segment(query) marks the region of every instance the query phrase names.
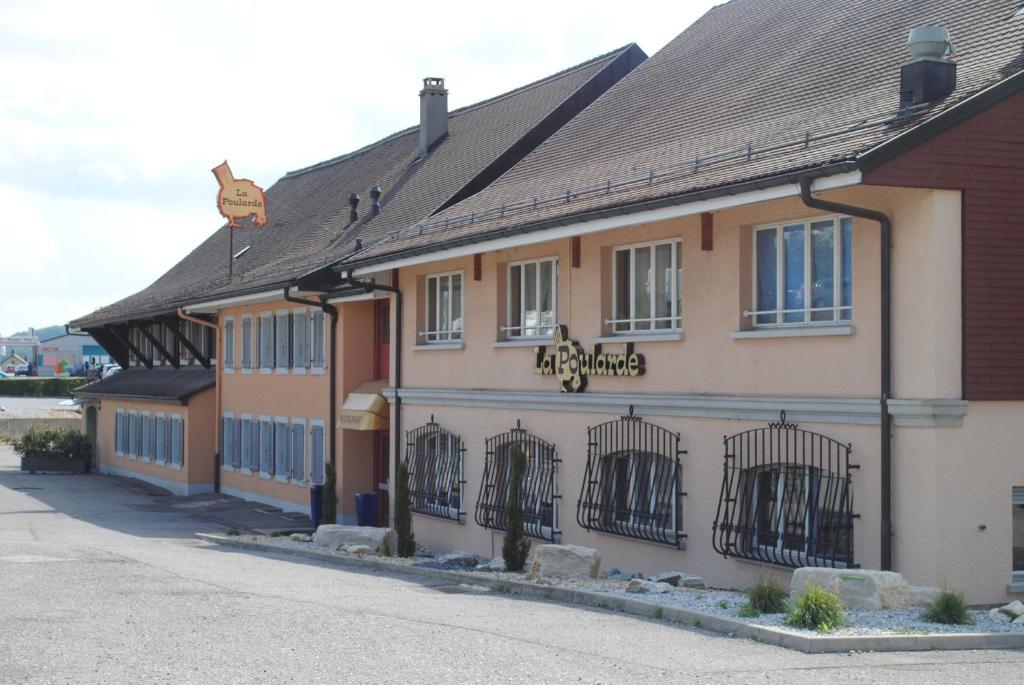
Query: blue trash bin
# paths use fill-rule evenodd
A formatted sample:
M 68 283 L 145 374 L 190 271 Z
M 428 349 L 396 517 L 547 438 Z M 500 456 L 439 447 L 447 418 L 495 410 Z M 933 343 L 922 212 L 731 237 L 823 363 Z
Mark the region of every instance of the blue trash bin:
M 355 494 L 356 502 L 357 526 L 377 526 L 377 520 L 378 497 L 376 493 L 359 493 Z
M 322 497 L 323 485 L 316 485 L 310 488 L 310 516 L 314 530 L 320 525 L 322 514 Z

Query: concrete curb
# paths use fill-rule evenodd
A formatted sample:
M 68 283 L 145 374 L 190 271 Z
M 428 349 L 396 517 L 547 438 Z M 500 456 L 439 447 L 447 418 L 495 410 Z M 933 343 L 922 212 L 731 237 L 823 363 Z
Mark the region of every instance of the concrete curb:
M 668 607 L 638 599 L 617 597 L 594 591 L 541 585 L 520 581 L 488 578 L 482 574 L 416 567 L 390 562 L 380 558 L 343 557 L 314 549 L 287 549 L 268 544 L 243 540 L 233 536 L 196 533 L 195 538 L 220 545 L 311 559 L 341 566 L 484 586 L 496 591 L 532 598 L 613 610 L 645 617 L 666 620 L 808 653 L 834 653 L 856 651 L 888 652 L 893 651 L 964 650 L 989 649 L 1024 649 L 1024 633 L 974 633 L 884 636 L 810 636 L 676 607 Z

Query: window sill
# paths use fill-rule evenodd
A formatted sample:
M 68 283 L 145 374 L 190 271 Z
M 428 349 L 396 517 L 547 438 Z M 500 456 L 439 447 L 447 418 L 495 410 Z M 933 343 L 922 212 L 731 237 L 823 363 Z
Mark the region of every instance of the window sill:
M 453 341 L 451 342 L 446 342 L 426 343 L 414 345 L 410 348 L 414 351 L 435 350 L 453 350 L 464 349 L 465 345 L 465 341 Z
M 299 367 L 297 368 L 293 368 L 291 372 L 295 375 L 306 375 L 307 371 L 305 367 Z
M 599 337 L 593 340 L 594 344 L 615 344 L 645 342 L 672 342 L 684 340 L 684 335 L 682 331 L 666 331 L 664 332 L 642 333 L 624 333 L 615 335 Z
M 235 370 L 234 368 L 229 366 L 225 366 L 223 369 L 223 373 L 228 374 L 234 374 Z
M 182 465 L 176 464 L 172 464 L 171 466 L 172 470 L 180 471 L 182 469 Z
M 268 473 L 264 472 L 260 472 L 259 477 L 260 479 L 269 480 L 271 479 L 271 475 Z
M 772 328 L 761 328 L 749 330 L 734 331 L 730 333 L 730 338 L 735 339 L 775 338 L 798 337 L 841 336 L 853 335 L 856 327 L 852 324 L 844 324 L 840 325 L 832 324 L 830 325 L 815 325 Z
M 248 468 L 242 467 L 240 470 L 241 475 L 245 475 L 247 476 L 252 475 L 252 471 Z
M 541 346 L 547 346 L 555 344 L 553 338 L 549 337 L 535 337 L 531 338 L 516 338 L 505 340 L 495 341 L 491 347 L 498 348 L 532 347 Z
M 325 367 L 315 367 L 310 370 L 311 375 L 324 375 L 326 371 Z
M 146 463 L 147 464 L 151 462 L 151 459 L 148 457 L 142 457 L 141 460 L 142 463 Z
M 1006 590 L 1007 593 L 1024 593 L 1024 578 L 1020 579 L 1015 579 L 1007 585 Z
M 281 476 L 279 475 L 274 477 L 274 480 L 278 482 L 284 483 L 288 483 L 290 479 L 286 476 Z
M 244 375 L 251 375 L 252 373 L 252 369 L 250 368 L 245 368 L 243 367 L 240 372 Z
M 262 375 L 269 375 L 273 373 L 273 369 L 269 368 L 260 368 L 258 372 Z
M 228 472 L 232 472 L 235 470 L 233 466 L 224 464 L 226 465 L 222 465 L 223 472 L 224 471 Z
M 290 370 L 288 368 L 276 367 L 274 371 L 274 373 L 279 375 L 283 374 L 287 374 Z

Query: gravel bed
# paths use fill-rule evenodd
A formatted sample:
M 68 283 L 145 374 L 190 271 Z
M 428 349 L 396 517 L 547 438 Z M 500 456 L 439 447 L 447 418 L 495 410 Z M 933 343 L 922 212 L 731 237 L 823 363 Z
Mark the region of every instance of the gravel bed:
M 641 600 L 665 606 L 678 607 L 712 615 L 742 620 L 752 624 L 771 626 L 799 634 L 816 635 L 815 631 L 784 626 L 785 614 L 765 614 L 756 618 L 742 618 L 737 614 L 747 600 L 742 592 L 723 590 L 678 589 L 671 592 L 658 594 L 626 593 L 627 581 L 603 579 L 559 580 L 558 586 L 601 592 L 610 596 Z M 922 608 L 872 611 L 846 610 L 847 624 L 828 634 L 838 636 L 862 636 L 992 632 L 993 633 L 1024 632 L 1024 624 L 1011 624 L 991 618 L 986 610 L 970 610 L 975 621 L 974 625 L 950 626 L 927 622 L 921 616 Z M 387 562 L 408 566 L 444 569 L 463 572 L 469 578 L 477 577 L 544 584 L 555 584 L 542 579 L 534 581 L 528 580 L 525 574 L 490 570 L 472 570 L 462 566 L 442 563 L 428 558 L 418 557 L 406 558 L 388 557 Z M 286 537 L 243 535 L 237 539 L 267 544 L 284 549 L 308 550 L 315 547 L 310 543 L 291 541 Z M 338 557 L 348 557 L 352 555 L 317 547 L 319 551 Z M 376 557 L 368 555 L 361 558 L 371 559 Z

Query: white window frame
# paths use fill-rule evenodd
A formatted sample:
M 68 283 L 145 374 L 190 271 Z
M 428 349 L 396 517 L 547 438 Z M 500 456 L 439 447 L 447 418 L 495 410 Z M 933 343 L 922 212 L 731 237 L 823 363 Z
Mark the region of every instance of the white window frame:
M 115 410 L 115 440 L 114 448 L 115 456 L 123 458 L 125 455 L 125 448 L 127 445 L 126 437 L 127 433 L 126 411 L 122 407 Z
M 445 345 L 464 343 L 465 337 L 465 321 L 466 317 L 465 302 L 466 282 L 463 270 L 434 273 L 427 275 L 424 280 L 424 328 L 429 329 L 431 298 L 432 290 L 434 295 L 435 322 L 441 322 L 440 301 L 440 283 L 442 278 L 447 277 L 450 291 L 453 276 L 458 276 L 460 280 L 460 319 L 462 326 L 457 329 L 453 328 L 447 331 L 435 330 L 425 330 L 419 332 L 419 337 L 422 343 L 428 345 L 440 344 Z M 447 319 L 452 322 L 452 309 L 453 299 L 449 293 Z
M 292 346 L 291 324 L 290 309 L 280 309 L 274 311 L 274 343 L 275 359 L 274 374 L 285 374 L 289 373 L 293 351 Z M 282 361 L 281 356 L 280 343 L 287 342 L 287 353 Z M 280 317 L 284 317 L 285 325 L 285 330 L 281 332 Z
M 321 485 L 325 483 L 326 467 L 329 457 L 328 436 L 326 430 L 326 421 L 319 419 L 310 419 L 308 423 L 307 436 L 309 454 L 307 476 L 311 485 Z M 313 477 L 313 442 L 312 435 L 314 427 L 320 427 L 322 436 L 323 452 L 321 457 L 322 465 L 322 469 L 316 481 Z
M 1014 487 L 1012 490 L 1012 506 L 1024 505 L 1024 487 Z M 1011 564 L 1012 583 L 1024 583 L 1024 570 L 1016 571 L 1012 570 L 1012 559 Z M 1011 518 L 1011 536 L 1013 532 L 1013 523 Z M 1012 537 L 1011 539 L 1011 555 L 1012 553 Z
M 611 335 L 624 336 L 662 335 L 668 333 L 677 333 L 682 331 L 683 289 L 683 278 L 682 267 L 683 255 L 681 238 L 669 238 L 667 239 L 622 245 L 612 247 L 611 263 L 611 318 L 605 320 L 604 324 L 610 327 Z M 653 272 L 656 267 L 656 247 L 665 244 L 679 247 L 671 250 L 672 268 L 671 292 L 675 293 L 668 319 L 671 324 L 668 328 L 656 328 L 656 323 L 667 317 L 656 317 L 657 305 L 657 280 Z M 641 249 L 649 249 L 651 254 L 651 269 L 650 316 L 640 319 L 636 318 L 636 278 L 635 274 L 636 252 Z M 618 308 L 617 280 L 618 276 L 617 254 L 624 251 L 629 251 L 631 275 L 629 286 L 629 319 L 616 319 Z M 650 327 L 646 329 L 637 329 L 637 322 L 647 322 Z M 619 324 L 628 324 L 628 329 L 618 330 Z
M 222 363 L 224 373 L 234 373 L 236 360 L 236 342 L 235 317 L 232 315 L 224 318 L 223 333 L 223 358 Z M 228 334 L 229 327 L 231 332 L 230 337 Z
M 164 467 L 170 461 L 168 451 L 168 440 L 167 440 L 169 428 L 166 419 L 166 412 L 155 412 L 155 417 L 154 430 L 156 434 L 156 450 L 154 456 L 155 463 Z M 163 441 L 159 440 L 160 426 L 163 426 Z
M 272 311 L 266 311 L 260 313 L 258 317 L 259 323 L 257 327 L 257 332 L 258 366 L 260 374 L 265 375 L 273 373 L 273 366 L 274 362 L 273 355 L 275 350 L 276 340 L 274 334 L 274 315 Z M 264 359 L 264 330 L 269 331 L 271 343 L 270 347 L 271 353 L 271 359 Z
M 263 461 L 262 457 L 264 449 L 269 448 L 269 455 L 268 464 L 272 469 L 274 462 L 274 424 L 273 417 L 269 415 L 260 415 L 258 425 L 261 427 L 257 429 L 260 435 L 257 441 L 258 447 L 257 451 L 259 460 L 259 478 L 266 480 L 272 479 L 271 471 L 263 469 Z M 269 426 L 267 433 L 268 440 L 264 440 L 262 434 L 262 426 L 265 424 Z
M 251 467 L 252 461 L 252 455 L 256 441 L 253 440 L 252 427 L 253 426 L 252 415 L 248 413 L 239 414 L 240 427 L 239 447 L 241 456 L 240 461 L 239 472 L 243 475 L 251 475 L 252 471 Z M 250 467 L 245 466 L 246 451 L 244 448 L 248 442 L 249 461 Z M 249 433 L 246 438 L 245 422 L 249 421 Z
M 221 427 L 221 466 L 224 471 L 230 472 L 234 471 L 232 456 L 235 448 L 234 443 L 235 436 L 234 425 L 235 416 L 233 412 L 224 412 L 222 416 Z
M 853 321 L 853 281 L 851 273 L 851 305 L 842 306 L 843 263 L 842 238 L 842 224 L 845 219 L 851 221 L 851 251 L 852 247 L 852 217 L 840 214 L 834 214 L 754 226 L 751 236 L 752 269 L 751 294 L 752 310 L 742 312 L 745 318 L 749 318 L 753 328 L 766 329 L 835 326 L 849 326 Z M 812 246 L 811 225 L 818 222 L 833 220 L 834 231 L 833 242 L 833 307 L 813 308 L 812 275 Z M 786 309 L 784 228 L 802 225 L 804 231 L 803 282 L 804 308 L 791 310 Z M 758 267 L 757 240 L 758 232 L 776 231 L 776 308 L 772 310 L 758 310 Z M 833 312 L 832 320 L 812 320 L 813 312 Z M 790 314 L 802 314 L 804 320 L 789 322 L 779 320 Z M 758 322 L 761 316 L 775 316 L 775 322 Z M 849 311 L 844 319 L 843 311 Z
M 288 458 L 287 456 L 289 482 L 295 485 L 302 486 L 306 485 L 308 473 L 307 465 L 308 459 L 308 452 L 307 445 L 309 441 L 307 426 L 307 420 L 303 417 L 292 417 L 289 429 Z M 303 428 L 303 479 L 296 479 L 294 476 L 295 472 L 294 463 L 294 440 L 293 435 L 294 427 L 300 424 Z
M 129 459 L 134 460 L 138 459 L 138 448 L 141 437 L 138 433 L 140 433 L 140 427 L 137 423 L 138 410 L 130 409 L 128 413 L 129 418 L 128 422 L 129 426 L 128 435 L 127 454 Z M 133 441 L 133 433 L 135 438 Z
M 241 373 L 245 375 L 251 375 L 254 367 L 253 346 L 256 331 L 255 330 L 253 315 L 250 312 L 241 316 L 241 324 L 239 330 L 240 345 L 242 349 L 240 356 L 239 362 L 241 369 Z M 245 351 L 244 326 L 247 321 L 249 325 L 249 343 L 248 347 L 249 363 L 248 367 L 245 366 L 244 355 Z
M 327 356 L 327 348 L 326 341 L 329 333 L 327 328 L 330 324 L 330 319 L 322 309 L 311 308 L 309 318 L 309 329 L 308 342 L 310 358 L 310 373 L 314 375 L 323 375 L 328 367 L 329 363 Z M 321 364 L 317 366 L 314 362 L 315 358 L 313 352 L 313 345 L 319 346 Z M 314 320 L 318 315 L 322 323 L 319 337 L 314 335 L 315 329 Z
M 508 339 L 552 339 L 554 331 L 554 327 L 558 325 L 558 297 L 559 261 L 557 256 L 511 262 L 507 265 L 506 276 L 506 325 L 501 327 L 502 332 Z M 552 263 L 552 318 L 551 331 L 547 333 L 541 332 L 544 327 L 538 320 L 535 334 L 528 335 L 523 332 L 525 325 L 526 282 L 523 276 L 528 265 L 535 265 L 536 269 L 535 279 L 538 317 L 542 319 L 543 313 L 540 308 L 541 266 L 545 263 Z M 513 294 L 511 286 L 512 280 L 512 273 L 515 268 L 520 268 L 519 316 L 520 326 L 512 326 L 513 316 L 512 306 Z
M 289 475 L 287 467 L 290 437 L 290 429 L 288 417 L 284 416 L 275 416 L 273 423 L 273 431 L 275 435 L 273 454 L 272 452 L 274 467 L 274 480 L 285 483 L 289 482 Z M 277 425 L 284 425 L 285 443 L 284 448 L 284 459 L 285 473 L 279 473 L 277 466 L 277 458 L 280 448 L 277 438 Z
M 298 307 L 291 310 L 293 324 L 292 325 L 292 337 L 291 341 L 292 357 L 292 373 L 295 375 L 306 375 L 308 367 L 311 365 L 310 356 L 311 347 L 310 342 L 311 331 L 309 311 L 309 307 Z M 296 340 L 296 335 L 301 329 L 305 335 L 304 348 L 305 352 L 301 360 L 296 357 L 299 347 Z M 296 316 L 305 316 L 305 323 L 300 326 L 297 322 Z

